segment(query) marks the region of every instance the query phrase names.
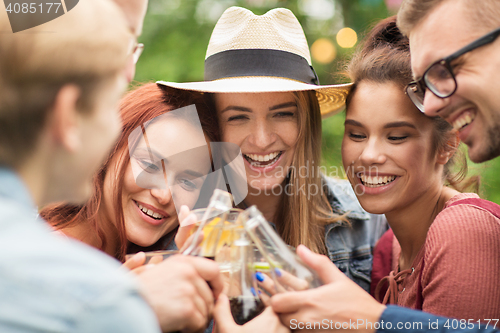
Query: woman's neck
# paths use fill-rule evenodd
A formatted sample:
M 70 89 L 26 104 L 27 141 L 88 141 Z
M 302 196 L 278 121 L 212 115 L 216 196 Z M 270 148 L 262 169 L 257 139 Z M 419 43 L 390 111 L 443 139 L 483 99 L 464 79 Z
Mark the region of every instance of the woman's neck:
M 266 219 L 266 220 L 275 224 L 278 222 L 275 220 L 278 207 L 281 200 L 282 195 L 275 195 L 271 193 L 267 194 L 260 190 L 258 196 L 255 192 L 259 190 L 249 188 L 249 192 L 245 200 L 245 204 L 248 206 L 256 205 L 257 207 L 262 213 Z
M 428 230 L 436 217 L 443 208 L 446 202 L 459 192 L 444 186 L 440 186 L 426 192 L 425 194 L 411 204 L 401 209 L 389 212 L 385 214 L 388 221 L 401 247 L 401 252 L 399 260 L 400 271 L 411 268 L 414 260 L 425 242 Z

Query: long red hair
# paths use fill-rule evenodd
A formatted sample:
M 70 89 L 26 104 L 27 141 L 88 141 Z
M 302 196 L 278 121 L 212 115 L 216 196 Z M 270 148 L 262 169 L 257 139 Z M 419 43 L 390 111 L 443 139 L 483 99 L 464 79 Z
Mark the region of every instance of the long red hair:
M 133 130 L 149 120 L 175 109 L 192 104 L 196 105 L 202 127 L 209 140 L 218 142 L 218 124 L 216 119 L 209 110 L 201 94 L 188 91 L 177 90 L 152 83 L 148 83 L 139 87 L 125 95 L 120 104 L 120 113 L 122 120 L 122 131 L 117 143 L 101 168 L 95 175 L 93 181 L 93 193 L 87 203 L 82 206 L 60 204 L 47 207 L 40 212 L 41 217 L 48 221 L 55 229 L 62 229 L 87 220 L 96 233 L 101 243 L 99 248 L 104 251 L 108 241 L 97 216 L 103 197 L 104 179 L 110 167 L 116 167 L 117 181 L 112 193 L 115 221 L 117 232 L 118 246 L 114 255 L 118 260 L 123 261 L 127 250 L 128 243 L 126 235 L 122 202 L 121 197 L 125 172 L 130 159 L 128 147 L 128 138 Z

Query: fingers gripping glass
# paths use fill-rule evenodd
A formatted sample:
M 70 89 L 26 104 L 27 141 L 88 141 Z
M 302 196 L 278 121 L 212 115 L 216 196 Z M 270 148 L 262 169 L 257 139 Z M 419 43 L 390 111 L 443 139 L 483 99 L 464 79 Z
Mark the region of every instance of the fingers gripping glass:
M 457 88 L 457 84 L 452 64 L 453 61 L 463 55 L 480 47 L 493 42 L 500 34 L 500 28 L 498 28 L 462 48 L 449 56 L 434 63 L 427 69 L 421 79 L 409 83 L 406 88 L 406 92 L 417 108 L 422 112 L 424 112 L 424 108 L 423 104 L 425 96 L 426 89 L 428 89 L 435 95 L 440 98 L 447 98 L 454 94 Z

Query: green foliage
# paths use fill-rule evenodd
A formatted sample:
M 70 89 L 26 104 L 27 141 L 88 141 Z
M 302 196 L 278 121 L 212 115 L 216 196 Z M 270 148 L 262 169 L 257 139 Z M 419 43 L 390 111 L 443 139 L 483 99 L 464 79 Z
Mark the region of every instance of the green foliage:
M 500 158 L 484 163 L 480 165 L 471 163 L 472 172 L 476 173 L 481 175 L 481 181 L 482 197 L 489 200 L 494 202 L 500 204 L 500 176 L 498 170 L 500 170 Z
M 389 15 L 383 0 L 324 0 L 335 4 L 335 13 L 332 18 L 324 20 L 307 16 L 302 9 L 308 0 L 225 0 L 220 1 L 212 0 L 150 0 L 148 11 L 140 41 L 145 44 L 144 52 L 137 66 L 136 80 L 140 82 L 156 80 L 163 80 L 181 82 L 198 81 L 203 80 L 203 67 L 206 49 L 213 28 L 222 11 L 228 7 L 234 5 L 245 7 L 257 14 L 263 14 L 272 8 L 283 7 L 290 9 L 297 16 L 303 27 L 310 46 L 317 39 L 323 37 L 335 42 L 335 36 L 339 29 L 345 26 L 351 27 L 359 34 L 378 20 Z M 324 65 L 313 61 L 313 65 L 322 84 L 329 84 L 347 82 L 346 78 L 337 74 L 344 66 L 356 48 L 344 49 L 337 46 L 337 58 L 330 64 Z

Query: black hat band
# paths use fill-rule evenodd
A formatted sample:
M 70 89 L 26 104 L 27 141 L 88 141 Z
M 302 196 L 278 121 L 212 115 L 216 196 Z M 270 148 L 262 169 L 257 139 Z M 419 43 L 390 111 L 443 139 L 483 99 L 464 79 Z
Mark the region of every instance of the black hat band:
M 299 81 L 309 84 L 319 85 L 319 81 L 314 70 L 303 57 L 293 53 L 279 50 L 269 49 L 239 49 L 237 50 L 229 50 L 217 53 L 212 55 L 205 60 L 205 71 L 204 75 L 205 81 L 211 81 L 224 78 L 254 76 L 281 77 Z

